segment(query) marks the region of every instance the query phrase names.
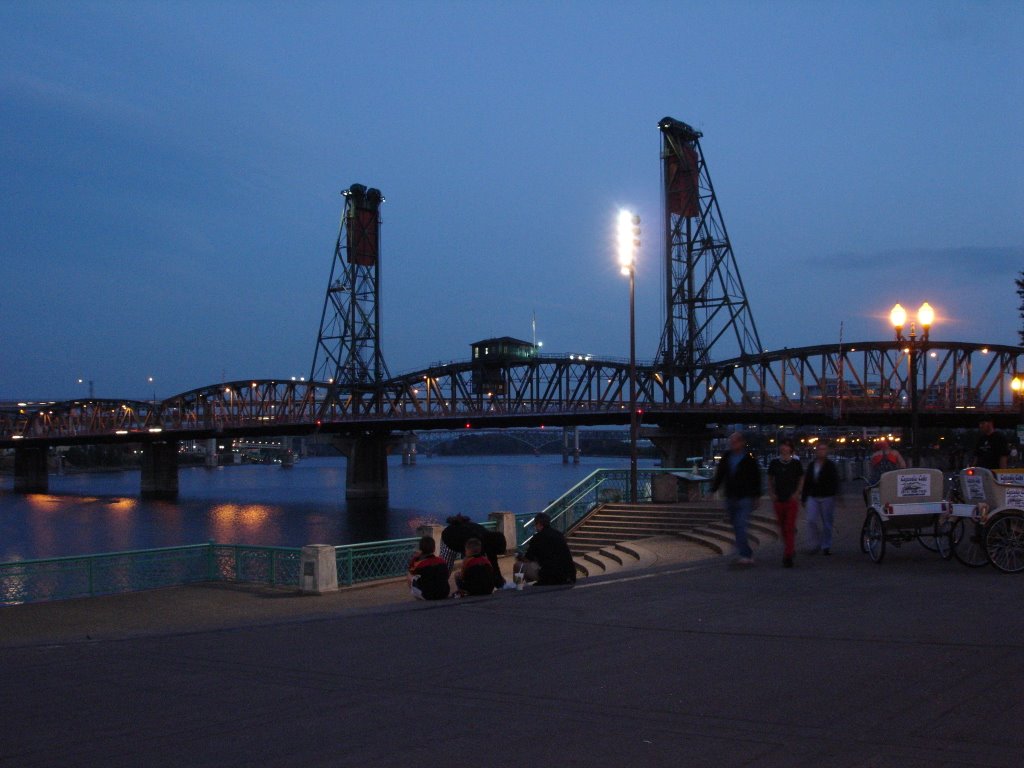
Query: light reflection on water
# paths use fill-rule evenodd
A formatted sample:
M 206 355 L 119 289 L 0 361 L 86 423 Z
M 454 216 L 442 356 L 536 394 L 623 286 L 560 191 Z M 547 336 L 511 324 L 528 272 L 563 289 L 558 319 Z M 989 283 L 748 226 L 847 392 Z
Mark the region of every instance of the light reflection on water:
M 209 541 L 268 546 L 300 546 L 311 543 L 339 544 L 415 535 L 416 526 L 461 512 L 481 521 L 492 511 L 537 512 L 596 468 L 624 466 L 624 459 L 585 458 L 580 465 L 562 465 L 559 456 L 529 457 L 420 457 L 416 466 L 402 466 L 398 457 L 389 458 L 390 503 L 385 509 L 373 503 L 346 503 L 344 498 L 345 462 L 340 458 L 306 458 L 287 471 L 273 465 L 249 465 L 217 468 L 187 467 L 179 471 L 180 499 L 174 502 L 139 499 L 139 472 L 87 473 L 50 477 L 51 493 L 23 496 L 10 491 L 14 481 L 8 476 L 0 480 L 0 563 L 15 560 L 193 544 Z

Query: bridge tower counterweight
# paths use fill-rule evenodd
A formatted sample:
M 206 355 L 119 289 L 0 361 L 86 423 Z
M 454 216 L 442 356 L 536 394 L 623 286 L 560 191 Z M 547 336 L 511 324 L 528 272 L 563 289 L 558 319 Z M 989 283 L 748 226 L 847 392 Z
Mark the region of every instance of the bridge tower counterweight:
M 702 369 L 715 359 L 745 356 L 762 352 L 761 344 L 700 144 L 701 132 L 682 122 L 666 117 L 659 122 L 662 138 L 661 154 L 664 192 L 666 319 L 658 356 L 673 402 L 692 402 L 701 398 L 695 391 Z M 678 382 L 683 391 L 675 390 Z
M 309 380 L 333 383 L 339 394 L 352 395 L 358 400 L 363 395 L 375 391 L 383 381 L 390 377 L 380 348 L 380 276 L 379 271 L 380 207 L 385 199 L 379 190 L 354 184 L 342 192 L 345 201 L 321 318 L 320 327 Z

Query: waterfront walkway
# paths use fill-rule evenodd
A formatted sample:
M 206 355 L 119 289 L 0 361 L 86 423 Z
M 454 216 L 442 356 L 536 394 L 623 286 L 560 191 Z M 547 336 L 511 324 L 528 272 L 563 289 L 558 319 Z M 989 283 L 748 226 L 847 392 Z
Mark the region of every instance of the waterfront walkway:
M 582 581 L 574 589 L 540 588 L 433 604 L 411 602 L 401 584 L 391 583 L 312 598 L 271 590 L 215 585 L 0 609 L 0 671 L 6 704 L 0 717 L 0 765 L 35 766 L 404 766 L 438 762 L 516 768 L 540 766 L 1019 766 L 1024 748 L 1024 613 L 1018 608 L 1024 581 L 987 569 L 969 570 L 913 545 L 891 550 L 879 567 L 859 552 L 857 537 L 863 512 L 857 497 L 849 497 L 839 512 L 840 535 L 833 557 L 798 557 L 796 569 L 782 569 L 779 544 L 762 546 L 755 568 L 734 568 L 726 557 L 691 562 L 666 555 L 648 570 Z

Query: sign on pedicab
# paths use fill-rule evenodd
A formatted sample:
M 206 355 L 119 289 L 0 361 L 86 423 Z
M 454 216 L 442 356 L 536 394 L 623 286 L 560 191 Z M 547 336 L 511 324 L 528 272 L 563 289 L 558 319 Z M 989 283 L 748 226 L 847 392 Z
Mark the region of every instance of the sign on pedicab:
M 983 478 L 978 474 L 965 475 L 961 475 L 961 489 L 965 500 L 970 501 L 985 501 Z
M 931 495 L 931 476 L 927 473 L 901 473 L 897 477 L 897 498 L 918 497 L 926 497 Z
M 1012 507 L 1020 509 L 1024 509 L 1024 487 L 1009 487 L 1005 489 L 1005 507 Z

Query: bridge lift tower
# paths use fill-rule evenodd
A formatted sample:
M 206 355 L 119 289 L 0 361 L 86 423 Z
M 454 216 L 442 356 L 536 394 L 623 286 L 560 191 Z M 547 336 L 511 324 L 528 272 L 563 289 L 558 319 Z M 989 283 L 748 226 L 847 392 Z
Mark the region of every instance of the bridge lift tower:
M 332 382 L 339 393 L 350 394 L 354 397 L 375 389 L 390 376 L 380 349 L 380 284 L 379 273 L 380 207 L 385 199 L 378 189 L 355 184 L 342 192 L 345 202 L 324 303 L 319 332 L 310 375 L 310 381 Z
M 701 368 L 713 361 L 716 347 L 720 358 L 761 353 L 762 348 L 700 143 L 702 133 L 683 122 L 667 117 L 658 122 L 663 139 L 661 153 L 664 195 L 666 320 L 658 356 L 673 403 L 693 403 Z
M 379 412 L 383 402 L 382 383 L 391 377 L 380 349 L 380 207 L 385 199 L 378 189 L 354 184 L 342 192 L 345 202 L 334 253 L 309 380 L 331 383 L 328 396 L 346 404 L 346 410 L 354 414 Z M 384 501 L 388 495 L 387 462 L 388 432 L 351 434 L 334 438 L 335 445 L 347 456 L 346 497 L 351 500 Z

